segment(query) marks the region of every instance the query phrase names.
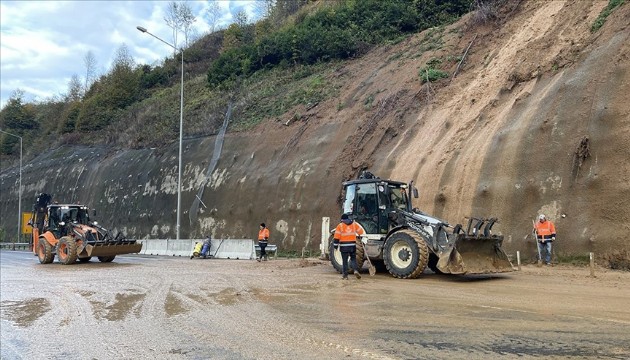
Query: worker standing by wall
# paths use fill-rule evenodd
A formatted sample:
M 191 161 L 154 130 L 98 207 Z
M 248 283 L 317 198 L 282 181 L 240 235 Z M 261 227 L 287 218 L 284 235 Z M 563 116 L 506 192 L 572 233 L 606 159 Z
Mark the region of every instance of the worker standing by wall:
M 265 251 L 266 245 L 267 247 L 269 237 L 270 235 L 269 231 L 266 227 L 265 223 L 261 223 L 258 236 L 258 240 L 260 248 L 260 257 L 256 260 L 260 262 L 260 261 L 264 259 L 267 260 L 267 256 Z
M 545 257 L 544 261 L 546 265 L 551 265 L 552 243 L 556 237 L 556 230 L 554 225 L 551 221 L 547 220 L 545 215 L 541 214 L 539 217 L 539 221 L 534 224 L 534 230 L 536 234 L 537 242 L 539 253 L 540 261 L 543 261 L 543 254 Z

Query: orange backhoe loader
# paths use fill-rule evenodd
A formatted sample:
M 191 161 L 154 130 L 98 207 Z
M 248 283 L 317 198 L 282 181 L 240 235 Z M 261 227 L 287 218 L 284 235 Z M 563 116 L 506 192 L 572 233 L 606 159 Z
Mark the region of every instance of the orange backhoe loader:
M 95 221 L 90 221 L 88 207 L 78 204 L 51 204 L 52 196 L 42 193 L 36 199 L 31 220 L 28 224 L 33 227 L 31 249 L 42 264 L 52 263 L 56 254 L 60 263 L 65 265 L 74 264 L 77 260 L 81 262 L 89 262 L 94 255 L 102 262 L 112 262 L 116 255 L 141 252 L 142 244 L 124 237 L 122 233 L 112 236 L 108 230 L 102 227 Z

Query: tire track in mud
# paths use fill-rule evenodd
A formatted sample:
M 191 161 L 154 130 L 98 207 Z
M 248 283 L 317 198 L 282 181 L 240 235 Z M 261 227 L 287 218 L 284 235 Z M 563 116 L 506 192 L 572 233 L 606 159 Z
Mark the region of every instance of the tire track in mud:
M 288 294 L 301 295 L 317 290 L 306 290 L 292 287 L 267 291 L 245 285 L 237 288 L 220 286 L 214 289 L 205 289 L 205 297 L 183 293 L 180 289 L 171 289 L 171 293 L 191 310 L 185 316 L 194 318 L 196 313 L 204 314 L 210 318 L 221 317 L 230 319 L 229 324 L 212 324 L 213 332 L 208 334 L 201 321 L 181 321 L 177 323 L 188 325 L 178 333 L 194 334 L 193 338 L 199 337 L 221 347 L 226 354 L 237 352 L 245 357 L 249 356 L 259 359 L 300 358 L 304 359 L 334 358 L 352 356 L 373 359 L 395 359 L 386 355 L 338 342 L 338 334 L 326 334 L 315 328 L 307 328 L 301 325 L 293 324 L 276 310 L 265 305 L 256 305 L 260 299 L 268 299 Z M 246 278 L 221 276 L 224 284 L 247 284 Z M 283 348 L 294 349 L 282 355 L 277 352 L 277 342 L 281 342 Z M 238 339 L 238 343 L 248 343 L 246 347 L 235 347 L 234 341 L 229 339 Z M 270 344 L 265 334 L 273 334 L 278 337 Z M 189 350 L 199 352 L 201 349 L 199 345 Z M 251 348 L 261 350 L 252 354 Z M 247 331 L 242 330 L 243 325 L 247 327 Z
M 608 292 L 612 310 L 588 311 L 595 306 L 573 302 L 568 309 L 557 302 L 552 309 L 536 307 L 538 296 L 527 294 L 543 282 L 548 288 L 563 286 L 561 281 L 533 276 L 502 280 L 500 288 L 495 281 L 455 282 L 431 277 L 415 282 L 400 282 L 381 275 L 342 282 L 330 267 L 305 266 L 301 260 L 282 260 L 259 263 L 250 261 L 190 261 L 185 259 L 165 257 L 158 260 L 141 258 L 121 258 L 122 266 L 36 266 L 34 271 L 24 271 L 24 266 L 7 268 L 2 264 L 3 300 L 18 303 L 41 297 L 48 300 L 51 308 L 27 327 L 19 327 L 2 317 L 2 358 L 22 358 L 78 359 L 207 359 L 343 359 L 347 358 L 390 359 L 434 358 L 438 359 L 533 358 L 629 358 L 626 331 L 627 309 L 619 304 L 619 296 L 627 293 L 619 277 L 609 282 L 615 289 Z M 566 286 L 556 291 L 563 302 L 572 287 Z M 594 290 L 586 293 L 587 299 L 600 299 L 603 295 Z M 93 302 L 100 304 L 102 313 L 93 315 Z M 598 286 L 593 282 L 584 282 L 583 289 Z M 128 263 L 141 264 L 130 273 Z M 601 321 L 617 317 L 619 321 Z

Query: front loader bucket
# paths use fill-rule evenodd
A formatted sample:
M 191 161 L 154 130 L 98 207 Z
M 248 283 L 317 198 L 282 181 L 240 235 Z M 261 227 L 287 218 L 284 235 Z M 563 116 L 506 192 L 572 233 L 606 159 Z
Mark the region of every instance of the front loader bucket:
M 125 244 L 99 244 L 93 245 L 87 244 L 84 251 L 87 253 L 87 256 L 110 256 L 133 253 L 137 253 L 141 251 L 142 247 L 142 243 L 127 243 Z
M 456 274 L 481 274 L 510 272 L 515 270 L 501 246 L 503 240 L 503 236 L 478 237 L 461 234 L 457 234 L 454 242 L 450 243 L 448 248 L 438 254 L 439 260 L 436 267 L 443 273 Z

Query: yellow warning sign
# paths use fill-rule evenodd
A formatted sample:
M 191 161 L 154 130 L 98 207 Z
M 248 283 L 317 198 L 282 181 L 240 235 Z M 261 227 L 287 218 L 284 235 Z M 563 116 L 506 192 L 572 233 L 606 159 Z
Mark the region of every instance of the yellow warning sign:
M 31 219 L 32 213 L 28 212 L 23 212 L 22 215 L 22 220 L 21 224 L 22 226 L 21 233 L 24 234 L 32 234 L 32 227 L 28 224 Z

